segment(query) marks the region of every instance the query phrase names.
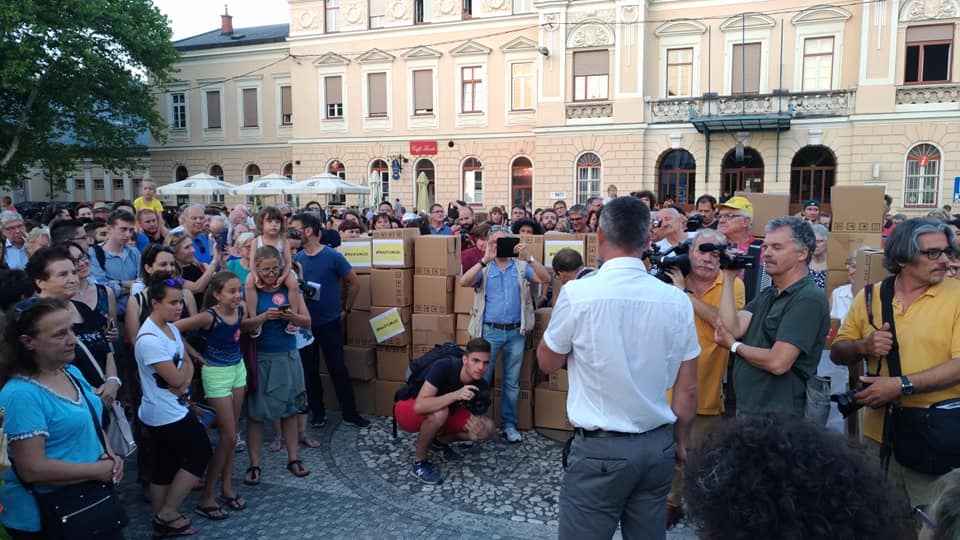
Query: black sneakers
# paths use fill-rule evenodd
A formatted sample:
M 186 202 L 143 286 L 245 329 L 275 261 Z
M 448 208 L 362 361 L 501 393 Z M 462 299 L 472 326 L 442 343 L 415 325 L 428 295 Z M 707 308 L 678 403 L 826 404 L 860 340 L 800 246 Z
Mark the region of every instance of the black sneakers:
M 359 428 L 368 428 L 371 422 L 362 416 L 355 412 L 351 412 L 349 413 L 345 412 L 342 417 L 344 423 L 352 425 Z

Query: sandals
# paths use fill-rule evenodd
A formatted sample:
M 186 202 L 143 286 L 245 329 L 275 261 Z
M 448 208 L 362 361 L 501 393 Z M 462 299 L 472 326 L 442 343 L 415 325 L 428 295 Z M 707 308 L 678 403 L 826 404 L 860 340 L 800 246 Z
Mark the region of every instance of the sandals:
M 239 493 L 232 497 L 228 497 L 222 494 L 218 499 L 218 501 L 227 506 L 232 510 L 236 511 L 240 511 L 246 509 L 246 502 Z
M 307 447 L 312 448 L 319 448 L 321 445 L 321 443 L 312 438 L 305 432 L 301 432 L 299 435 L 299 442 Z
M 204 517 L 212 521 L 219 521 L 227 519 L 230 515 L 220 506 L 198 506 L 195 507 L 195 513 Z
M 310 474 L 311 471 L 305 467 L 302 461 L 298 459 L 288 462 L 287 468 L 294 476 L 299 477 L 304 477 Z
M 245 472 L 245 476 L 243 481 L 245 485 L 254 486 L 259 485 L 261 481 L 261 468 L 258 466 L 249 466 Z
M 192 528 L 192 522 L 184 514 L 180 514 L 172 520 L 163 520 L 158 515 L 154 515 L 152 522 L 153 532 L 154 530 L 153 539 L 195 535 L 198 532 Z M 179 527 L 172 526 L 172 524 L 182 519 L 187 523 Z

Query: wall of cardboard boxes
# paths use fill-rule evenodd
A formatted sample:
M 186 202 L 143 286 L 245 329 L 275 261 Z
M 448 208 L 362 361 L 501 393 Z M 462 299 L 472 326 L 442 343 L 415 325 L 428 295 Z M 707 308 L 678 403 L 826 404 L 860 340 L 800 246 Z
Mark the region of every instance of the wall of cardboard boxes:
M 420 236 L 416 229 L 396 229 L 388 231 L 375 231 L 372 238 L 345 241 L 340 249 L 358 274 L 359 294 L 345 322 L 345 363 L 354 385 L 358 408 L 363 413 L 392 416 L 394 392 L 403 385 L 409 363 L 438 344 L 449 342 L 465 345 L 469 338 L 467 331 L 474 299 L 474 289 L 458 286 L 461 269 L 461 245 L 459 236 Z M 525 430 L 537 427 L 565 430 L 573 430 L 566 417 L 567 375 L 564 369 L 548 378 L 537 369 L 536 351 L 550 318 L 551 308 L 541 308 L 536 311 L 535 329 L 528 335 L 521 372 L 518 405 L 518 429 Z M 580 252 L 588 266 L 597 266 L 597 242 L 595 234 L 551 234 L 522 236 L 532 256 L 539 261 L 549 263 L 556 251 L 567 246 Z M 405 331 L 378 342 L 370 320 L 395 308 Z M 321 358 L 320 369 L 326 407 L 332 409 L 339 407 L 325 363 Z M 499 404 L 502 393 L 502 366 L 498 361 L 494 379 L 492 415 L 499 422 Z

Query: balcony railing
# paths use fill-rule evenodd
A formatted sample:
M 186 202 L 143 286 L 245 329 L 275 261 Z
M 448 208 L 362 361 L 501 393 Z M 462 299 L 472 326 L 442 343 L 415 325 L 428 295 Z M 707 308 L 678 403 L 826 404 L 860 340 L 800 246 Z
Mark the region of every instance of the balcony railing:
M 825 91 L 739 96 L 726 96 L 691 98 L 674 98 L 648 101 L 648 111 L 647 118 L 649 123 L 680 123 L 690 121 L 691 111 L 698 116 L 730 116 L 771 114 L 789 111 L 792 105 L 795 118 L 845 116 L 852 113 L 854 106 L 854 90 Z
M 902 105 L 953 104 L 960 102 L 960 84 L 952 83 L 928 85 L 911 85 L 899 86 L 896 91 L 896 105 Z
M 566 119 L 572 119 L 610 118 L 613 114 L 613 102 L 583 102 L 581 103 L 567 103 L 566 108 Z

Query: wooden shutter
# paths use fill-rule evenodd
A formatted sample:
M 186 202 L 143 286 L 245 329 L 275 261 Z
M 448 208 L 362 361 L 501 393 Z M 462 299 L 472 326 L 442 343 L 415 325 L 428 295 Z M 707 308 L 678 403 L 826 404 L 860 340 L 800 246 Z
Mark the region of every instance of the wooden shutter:
M 760 83 L 760 62 L 761 44 L 757 43 L 733 44 L 732 75 L 732 93 L 737 94 L 745 93 L 750 94 L 759 93 Z
M 221 121 L 220 100 L 220 91 L 208 91 L 206 94 L 207 120 L 207 129 L 218 129 L 222 127 Z
M 574 76 L 608 75 L 609 71 L 609 52 L 606 50 L 588 51 L 574 53 Z
M 369 73 L 368 78 L 369 112 L 369 116 L 387 116 L 386 82 L 386 73 Z
M 258 127 L 259 124 L 257 114 L 257 89 L 253 88 L 248 88 L 242 90 L 243 112 L 243 127 Z
M 432 70 L 418 70 L 414 72 L 414 107 L 415 111 L 428 111 L 432 113 L 433 109 L 433 97 L 432 93 L 433 77 Z

